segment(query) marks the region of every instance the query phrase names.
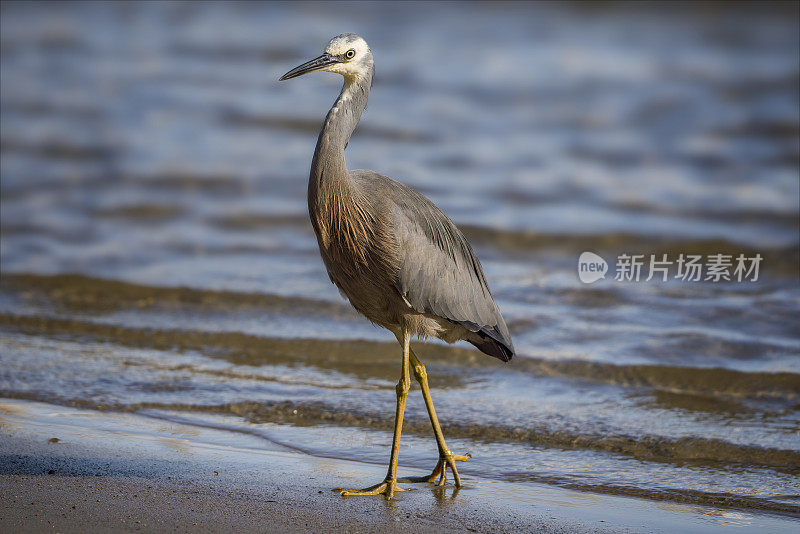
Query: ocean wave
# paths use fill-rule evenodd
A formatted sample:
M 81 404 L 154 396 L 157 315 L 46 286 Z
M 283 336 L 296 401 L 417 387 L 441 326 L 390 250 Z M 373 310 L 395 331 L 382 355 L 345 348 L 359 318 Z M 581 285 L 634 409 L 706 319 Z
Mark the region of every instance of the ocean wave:
M 523 428 L 500 425 L 450 423 L 442 426 L 448 438 L 469 440 L 486 443 L 520 443 L 535 447 L 596 451 L 629 457 L 643 461 L 718 468 L 745 467 L 757 467 L 791 475 L 800 475 L 800 451 L 737 444 L 722 440 L 699 437 L 668 438 L 652 435 L 635 436 L 592 433 L 549 428 L 543 424 Z M 131 404 L 102 403 L 89 399 L 64 397 L 53 398 L 46 392 L 0 391 L 0 395 L 10 398 L 40 401 L 102 411 L 138 412 L 155 410 L 232 415 L 254 424 L 287 424 L 304 427 L 327 425 L 342 427 L 352 427 L 391 432 L 395 422 L 383 412 L 347 409 L 321 402 L 241 402 L 219 405 L 172 404 L 140 402 Z M 425 437 L 430 435 L 430 423 L 426 418 L 408 415 L 403 424 L 404 433 Z
M 265 312 L 272 311 L 290 314 L 302 314 L 325 315 L 331 317 L 355 317 L 355 313 L 346 304 L 298 297 L 288 297 L 266 294 L 211 290 L 183 287 L 159 287 L 73 274 L 46 275 L 14 273 L 3 275 L 0 279 L 0 290 L 8 294 L 24 294 L 27 299 L 51 306 L 58 310 L 91 315 L 103 314 L 113 311 L 135 309 L 142 310 L 155 308 L 166 309 L 189 308 L 228 312 L 252 309 Z
M 197 351 L 210 357 L 225 359 L 234 363 L 251 365 L 282 364 L 307 365 L 349 374 L 363 378 L 374 378 L 394 375 L 397 365 L 397 344 L 363 340 L 278 338 L 258 336 L 236 332 L 213 332 L 190 330 L 127 327 L 118 325 L 71 319 L 0 313 L 0 328 L 32 335 L 75 338 L 90 336 L 99 340 L 132 347 L 184 351 Z M 489 372 L 495 370 L 533 374 L 537 376 L 564 377 L 637 388 L 650 388 L 674 393 L 695 394 L 710 396 L 772 399 L 793 403 L 800 395 L 800 374 L 788 372 L 749 372 L 719 368 L 681 367 L 665 365 L 619 365 L 607 363 L 575 360 L 554 360 L 520 356 L 510 366 L 504 366 L 473 350 L 436 344 L 425 344 L 419 351 L 428 361 L 435 362 L 438 370 L 431 383 L 480 368 Z

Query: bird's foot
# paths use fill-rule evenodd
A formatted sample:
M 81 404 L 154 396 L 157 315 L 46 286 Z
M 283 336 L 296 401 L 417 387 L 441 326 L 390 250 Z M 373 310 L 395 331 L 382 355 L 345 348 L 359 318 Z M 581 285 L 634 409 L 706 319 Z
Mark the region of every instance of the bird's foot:
M 418 477 L 405 477 L 400 479 L 401 482 L 418 483 L 431 483 L 436 482 L 436 486 L 443 486 L 446 482 L 446 473 L 448 466 L 451 470 L 454 477 L 456 487 L 461 487 L 461 481 L 455 465 L 456 461 L 464 462 L 471 458 L 471 454 L 461 455 L 457 455 L 448 450 L 440 454 L 440 457 L 434 469 L 430 475 Z
M 405 489 L 397 486 L 397 480 L 393 479 L 388 479 L 383 482 L 370 487 L 358 490 L 353 490 L 340 488 L 336 488 L 333 490 L 339 493 L 343 496 L 365 496 L 382 494 L 389 498 L 393 498 L 395 493 L 405 491 Z

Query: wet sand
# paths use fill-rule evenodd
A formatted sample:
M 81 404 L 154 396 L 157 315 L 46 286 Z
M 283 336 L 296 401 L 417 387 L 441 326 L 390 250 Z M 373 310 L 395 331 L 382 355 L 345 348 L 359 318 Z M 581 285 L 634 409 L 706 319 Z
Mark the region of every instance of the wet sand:
M 270 441 L 222 429 L 200 428 L 140 415 L 90 411 L 33 402 L 2 399 L 0 409 L 0 532 L 97 532 L 127 530 L 158 531 L 252 531 L 465 532 L 670 532 L 751 531 L 790 532 L 799 525 L 796 518 L 584 493 L 540 484 L 516 484 L 469 477 L 460 491 L 405 484 L 413 489 L 388 502 L 385 498 L 342 498 L 331 490 L 338 485 L 357 486 L 374 483 L 383 475 L 384 466 L 311 456 Z M 422 472 L 401 466 L 401 475 L 416 475 Z

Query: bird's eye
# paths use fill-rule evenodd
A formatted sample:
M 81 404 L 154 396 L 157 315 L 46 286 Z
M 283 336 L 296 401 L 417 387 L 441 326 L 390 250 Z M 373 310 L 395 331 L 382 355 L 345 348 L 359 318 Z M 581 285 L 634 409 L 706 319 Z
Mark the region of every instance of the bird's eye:
M 345 58 L 349 60 L 353 58 L 354 57 L 356 52 L 355 51 L 354 49 L 349 49 L 345 54 Z

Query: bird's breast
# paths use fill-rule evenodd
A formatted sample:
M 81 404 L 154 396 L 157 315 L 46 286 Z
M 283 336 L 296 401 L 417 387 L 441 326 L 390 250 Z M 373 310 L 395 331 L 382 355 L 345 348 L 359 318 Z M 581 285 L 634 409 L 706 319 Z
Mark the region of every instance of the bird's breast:
M 317 237 L 321 255 L 330 279 L 358 311 L 374 322 L 384 325 L 392 323 L 395 314 L 391 312 L 403 303 L 396 286 L 396 274 L 395 249 L 393 239 L 388 235 L 380 221 L 369 217 L 361 210 L 333 210 L 312 220 Z

